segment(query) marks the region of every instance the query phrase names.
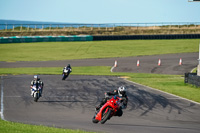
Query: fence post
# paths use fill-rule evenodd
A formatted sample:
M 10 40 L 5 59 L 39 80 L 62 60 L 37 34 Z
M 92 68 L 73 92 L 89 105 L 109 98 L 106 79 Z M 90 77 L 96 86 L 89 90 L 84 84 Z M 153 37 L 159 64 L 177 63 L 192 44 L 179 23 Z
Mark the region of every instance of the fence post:
M 13 25 L 13 32 L 14 30 L 14 23 Z
M 91 32 L 93 29 L 93 25 L 91 25 Z
M 49 30 L 51 30 L 51 25 L 49 25 Z
M 184 83 L 188 83 L 188 79 L 189 73 L 185 73 Z

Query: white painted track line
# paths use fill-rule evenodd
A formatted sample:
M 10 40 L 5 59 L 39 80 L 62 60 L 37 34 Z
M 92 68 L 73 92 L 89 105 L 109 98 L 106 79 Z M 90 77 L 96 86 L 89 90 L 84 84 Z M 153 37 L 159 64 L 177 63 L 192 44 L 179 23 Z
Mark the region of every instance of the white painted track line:
M 4 117 L 3 112 L 4 108 L 2 107 L 4 107 L 3 102 L 3 76 L 1 76 L 1 109 L 0 113 L 2 121 L 3 120 L 5 120 Z

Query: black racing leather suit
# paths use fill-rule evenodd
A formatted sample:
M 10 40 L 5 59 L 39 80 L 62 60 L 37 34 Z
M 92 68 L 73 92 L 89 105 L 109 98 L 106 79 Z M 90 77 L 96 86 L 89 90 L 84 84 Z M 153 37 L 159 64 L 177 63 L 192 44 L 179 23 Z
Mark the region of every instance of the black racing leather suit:
M 31 87 L 34 85 L 36 85 L 36 88 L 39 84 L 41 87 L 41 93 L 42 95 L 44 83 L 39 79 L 35 80 L 32 80 L 31 83 Z
M 99 110 L 107 101 L 108 100 L 110 99 L 109 95 L 110 96 L 118 95 L 122 100 L 121 99 L 122 105 L 119 110 L 118 110 L 116 115 L 120 117 L 120 115 L 121 117 L 123 113 L 122 109 L 125 109 L 127 106 L 128 102 L 128 98 L 126 94 L 126 93 L 122 95 L 118 93 L 118 90 L 113 90 L 115 91 L 107 92 L 105 94 L 105 98 L 103 98 L 100 104 L 96 109 Z
M 68 66 L 63 68 L 63 72 L 64 74 L 64 70 L 68 70 L 70 74 L 72 71 L 72 69 L 70 65 L 68 65 Z

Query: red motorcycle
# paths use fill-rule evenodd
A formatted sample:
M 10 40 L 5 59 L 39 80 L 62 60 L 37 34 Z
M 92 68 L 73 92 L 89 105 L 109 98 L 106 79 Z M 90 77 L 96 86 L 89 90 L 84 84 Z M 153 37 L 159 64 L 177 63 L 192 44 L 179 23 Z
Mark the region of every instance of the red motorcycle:
M 98 110 L 100 111 L 95 112 L 95 114 L 92 120 L 93 123 L 98 123 L 99 121 L 102 125 L 103 124 L 113 116 L 115 116 L 117 112 L 120 107 L 120 98 L 117 96 L 113 96 L 110 100 L 106 100 L 108 101 Z

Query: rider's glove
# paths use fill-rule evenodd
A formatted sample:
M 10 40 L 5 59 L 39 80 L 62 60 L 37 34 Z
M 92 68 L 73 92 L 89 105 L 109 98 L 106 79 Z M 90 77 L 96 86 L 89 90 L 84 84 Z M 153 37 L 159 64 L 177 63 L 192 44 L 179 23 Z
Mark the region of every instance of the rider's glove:
M 127 106 L 123 105 L 119 107 L 122 109 L 126 109 L 126 107 Z
M 105 94 L 105 98 L 109 97 L 109 96 L 106 92 Z

